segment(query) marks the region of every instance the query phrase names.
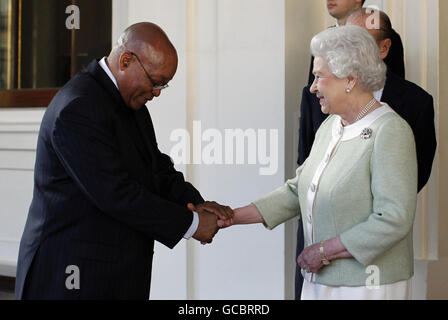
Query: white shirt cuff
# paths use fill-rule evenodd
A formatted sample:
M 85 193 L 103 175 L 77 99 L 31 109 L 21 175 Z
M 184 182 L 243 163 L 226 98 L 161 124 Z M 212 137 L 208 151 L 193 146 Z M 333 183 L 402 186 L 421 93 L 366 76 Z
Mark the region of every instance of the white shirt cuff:
M 184 236 L 184 239 L 189 239 L 194 235 L 197 230 L 199 224 L 199 220 L 198 213 L 194 211 L 193 212 L 193 219 L 192 223 L 190 227 L 187 231 Z

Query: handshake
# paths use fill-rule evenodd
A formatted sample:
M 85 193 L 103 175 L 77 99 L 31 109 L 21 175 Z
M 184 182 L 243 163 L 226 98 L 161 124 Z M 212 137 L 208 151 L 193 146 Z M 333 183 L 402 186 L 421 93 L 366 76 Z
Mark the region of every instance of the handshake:
M 194 211 L 198 213 L 199 220 L 199 224 L 193 238 L 201 242 L 202 244 L 211 243 L 215 234 L 217 233 L 220 228 L 225 228 L 231 226 L 234 222 L 234 212 L 230 207 L 221 205 L 213 201 L 214 202 L 208 201 L 197 205 L 196 206 L 190 203 L 187 206 L 189 210 Z

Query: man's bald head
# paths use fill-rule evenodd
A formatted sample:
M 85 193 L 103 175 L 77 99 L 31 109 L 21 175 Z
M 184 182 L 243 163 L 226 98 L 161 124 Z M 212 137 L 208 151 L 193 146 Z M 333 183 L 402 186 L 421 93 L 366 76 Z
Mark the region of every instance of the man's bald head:
M 357 25 L 366 29 L 370 33 L 377 43 L 380 49 L 381 56 L 383 60 L 386 58 L 392 45 L 392 33 L 393 35 L 392 25 L 390 20 L 386 13 L 378 10 L 374 10 L 370 8 L 360 8 L 351 13 L 348 17 L 346 23 L 348 25 Z
M 118 40 L 111 52 L 106 61 L 112 73 L 116 79 L 120 93 L 127 106 L 134 110 L 138 110 L 147 102 L 160 95 L 161 87 L 167 84 L 174 76 L 177 70 L 178 58 L 176 50 L 166 34 L 160 27 L 155 24 L 148 22 L 144 22 L 131 25 L 125 30 Z
M 120 54 L 127 50 L 128 50 L 147 57 L 149 61 L 147 62 L 153 67 L 157 67 L 164 64 L 168 58 L 177 58 L 177 52 L 166 34 L 160 27 L 153 23 L 147 22 L 143 22 L 141 23 L 137 23 L 130 26 L 125 30 L 118 40 L 116 46 L 113 48 L 112 53 L 115 51 Z
M 382 11 L 378 10 L 374 10 L 369 8 L 360 8 L 351 13 L 347 19 L 347 24 L 357 25 L 367 29 L 368 30 L 376 30 L 375 36 L 375 40 L 380 41 L 391 37 L 392 31 L 392 27 L 391 22 L 387 14 Z M 379 19 L 378 23 L 374 20 L 377 18 Z

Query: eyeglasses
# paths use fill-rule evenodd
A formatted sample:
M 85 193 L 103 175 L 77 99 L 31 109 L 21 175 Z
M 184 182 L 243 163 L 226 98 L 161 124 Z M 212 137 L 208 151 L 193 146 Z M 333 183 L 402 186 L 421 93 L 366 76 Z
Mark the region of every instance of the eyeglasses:
M 162 85 L 157 85 L 153 84 L 155 83 L 146 70 L 143 65 L 139 58 L 135 53 L 131 52 L 130 53 L 134 56 L 135 56 L 141 67 L 145 73 L 145 74 L 149 80 L 153 88 L 153 90 L 162 90 L 168 88 L 169 86 L 168 84 Z

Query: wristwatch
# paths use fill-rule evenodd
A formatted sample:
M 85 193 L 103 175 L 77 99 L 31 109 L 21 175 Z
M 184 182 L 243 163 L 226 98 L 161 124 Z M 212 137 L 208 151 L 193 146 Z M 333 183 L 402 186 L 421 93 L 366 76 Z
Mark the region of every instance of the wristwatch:
M 330 261 L 325 257 L 324 249 L 324 245 L 325 241 L 322 241 L 320 244 L 320 250 L 321 260 L 323 264 L 323 265 L 328 266 L 326 265 L 330 265 Z

